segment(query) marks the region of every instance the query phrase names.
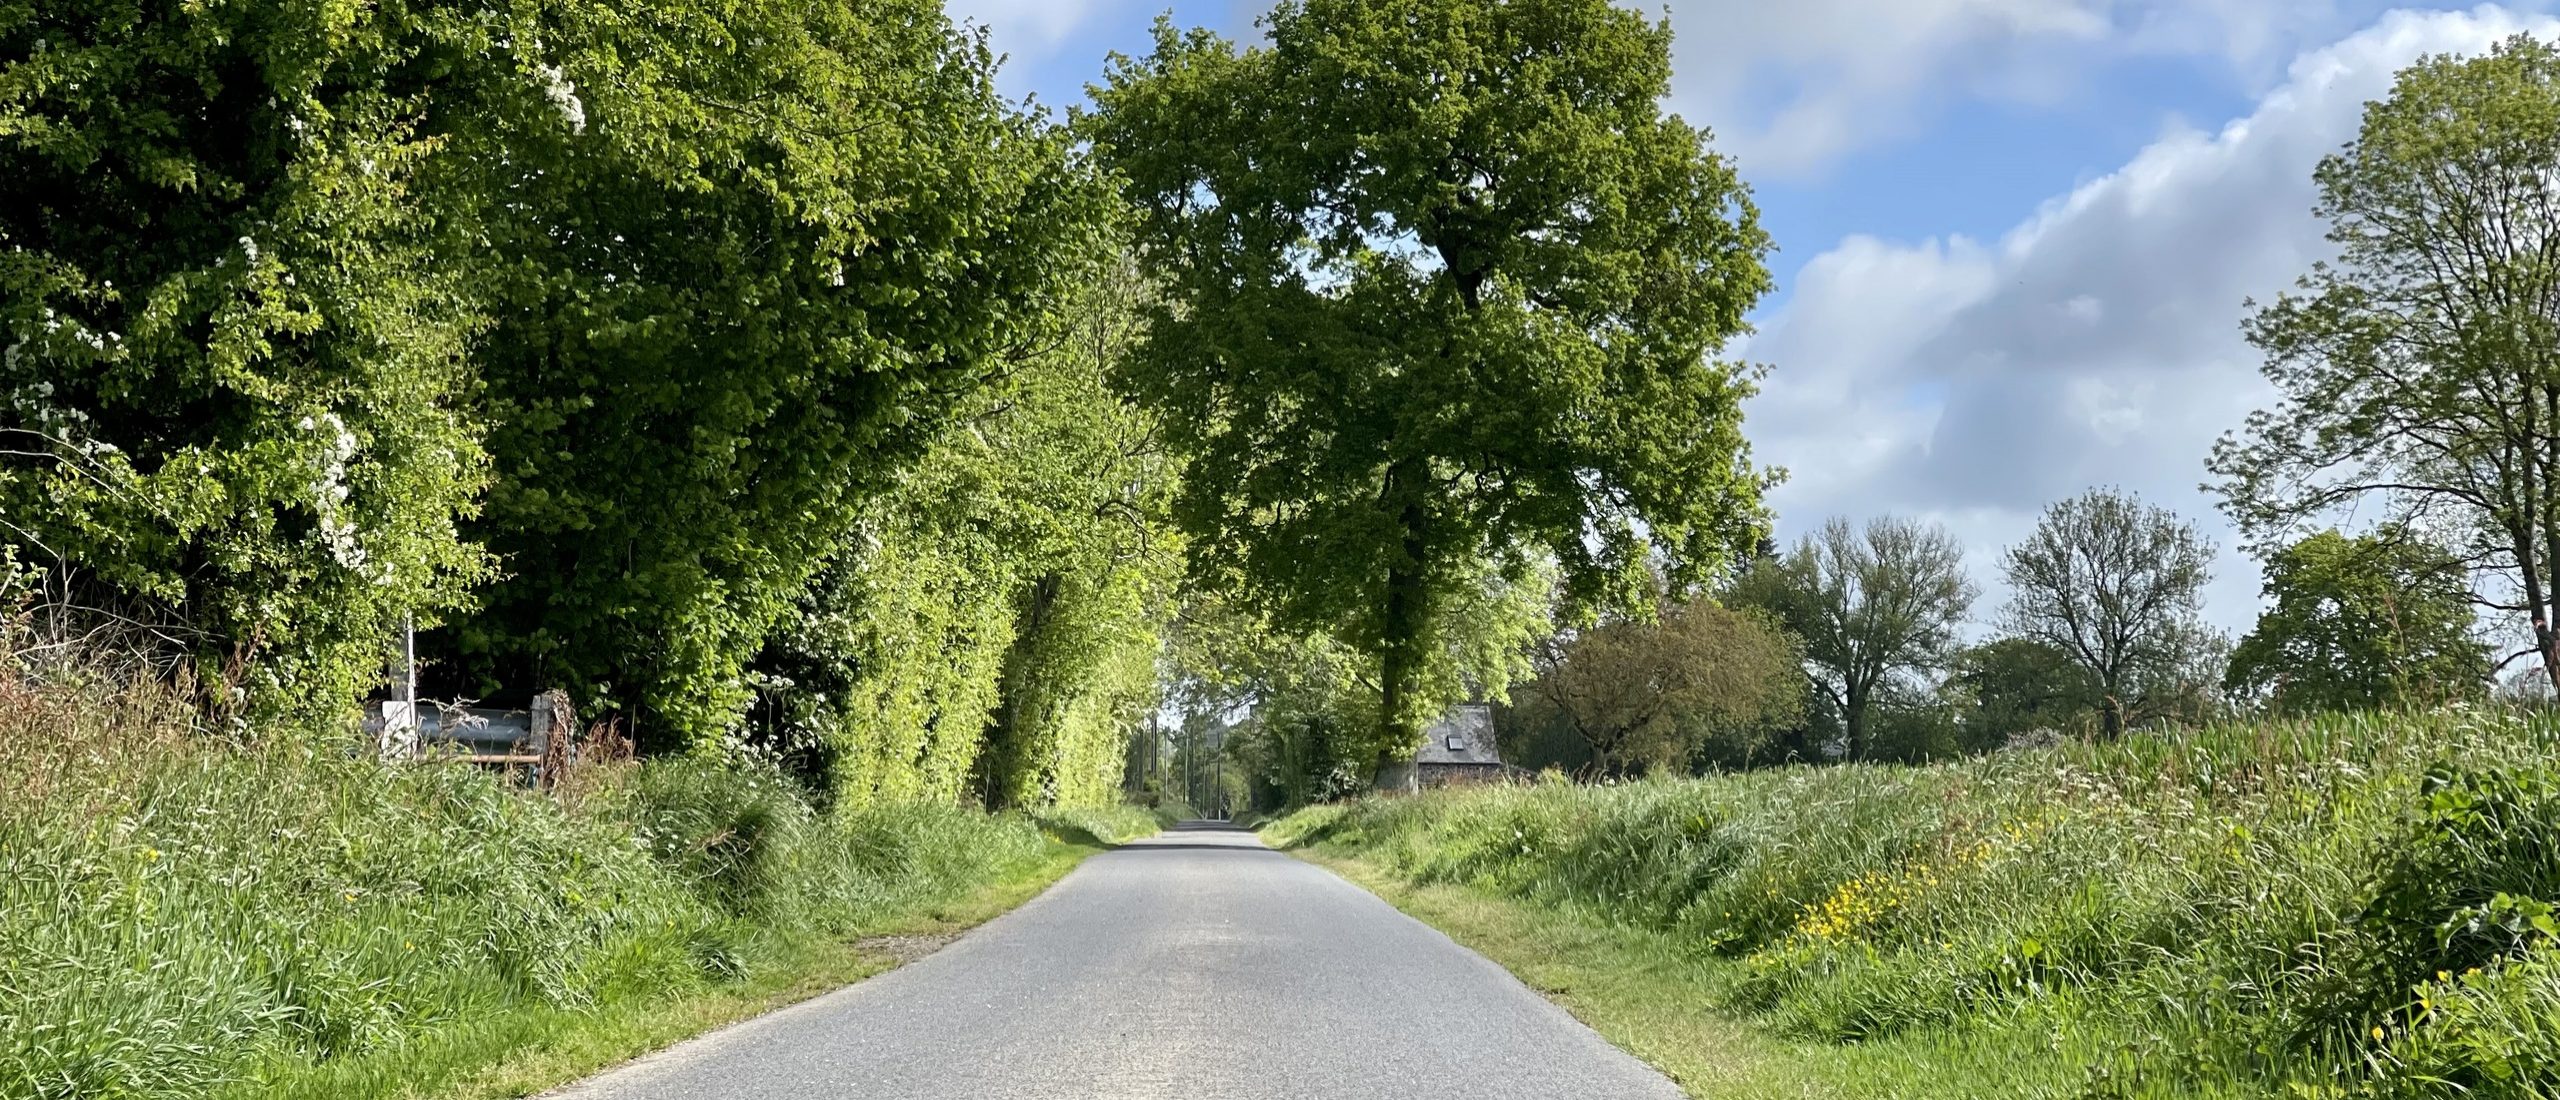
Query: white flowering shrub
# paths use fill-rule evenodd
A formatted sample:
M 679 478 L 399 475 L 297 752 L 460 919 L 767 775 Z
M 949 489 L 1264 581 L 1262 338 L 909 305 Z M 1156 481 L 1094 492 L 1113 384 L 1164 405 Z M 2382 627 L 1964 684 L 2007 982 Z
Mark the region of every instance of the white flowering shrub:
M 459 403 L 475 310 L 419 171 L 430 148 L 414 128 L 424 94 L 388 87 L 386 77 L 425 40 L 398 3 L 344 21 L 318 6 L 204 8 L 148 20 L 106 18 L 107 4 L 47 4 L 12 29 L 41 43 L 5 67 L 15 94 L 0 104 L 0 163 L 12 200 L 0 204 L 0 516 L 0 537 L 29 565 L 61 571 L 77 603 L 146 622 L 195 647 L 203 667 L 243 719 L 284 710 L 342 710 L 377 680 L 386 642 L 406 617 L 432 621 L 484 574 L 483 557 L 455 534 L 483 482 L 479 432 Z M 231 87 L 245 72 L 266 84 L 245 94 Z

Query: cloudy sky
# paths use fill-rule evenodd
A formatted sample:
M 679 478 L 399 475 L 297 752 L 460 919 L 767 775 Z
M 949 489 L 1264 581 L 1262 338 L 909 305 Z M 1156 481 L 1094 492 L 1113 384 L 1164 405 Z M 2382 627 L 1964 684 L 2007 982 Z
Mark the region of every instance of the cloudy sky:
M 2394 71 L 2426 53 L 2473 53 L 2516 31 L 2560 32 L 2550 0 L 2472 7 L 2359 0 L 1673 0 L 1666 9 L 1677 33 L 1674 109 L 1712 130 L 1752 183 L 1781 250 L 1773 265 L 1780 282 L 1743 354 L 1773 370 L 1748 419 L 1758 457 L 1791 472 L 1774 501 L 1788 539 L 1832 515 L 1906 514 L 1944 523 L 1965 542 L 1986 594 L 1976 617 L 1990 619 L 2003 599 L 1994 561 L 2048 503 L 2095 484 L 2116 484 L 2192 518 L 2223 547 L 2207 617 L 2236 633 L 2256 616 L 2258 572 L 2199 486 L 2209 446 L 2268 396 L 2238 329 L 2247 298 L 2273 296 L 2326 252 L 2310 209 L 2312 166 L 2352 136 L 2361 105 L 2387 92 Z M 1166 0 L 950 0 L 954 13 L 990 27 L 1014 90 L 1058 106 L 1080 102 L 1109 50 L 1140 51 Z M 1261 3 L 1185 0 L 1170 5 L 1175 20 L 1247 34 Z

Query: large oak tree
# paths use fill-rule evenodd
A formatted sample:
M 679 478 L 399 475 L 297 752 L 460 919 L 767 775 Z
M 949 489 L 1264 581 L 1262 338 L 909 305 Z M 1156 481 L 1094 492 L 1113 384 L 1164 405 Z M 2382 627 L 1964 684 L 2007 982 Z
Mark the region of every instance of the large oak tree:
M 1635 598 L 1656 550 L 1693 572 L 1731 561 L 1761 533 L 1764 474 L 1750 465 L 1739 425 L 1752 374 L 1714 358 L 1770 284 L 1761 259 L 1769 246 L 1740 180 L 1699 129 L 1659 108 L 1670 78 L 1669 28 L 1601 0 L 1307 0 L 1283 3 L 1266 18 L 1267 44 L 1248 47 L 1160 23 L 1151 56 L 1114 59 L 1087 131 L 1141 213 L 1144 256 L 1168 295 L 1123 383 L 1166 416 L 1169 438 L 1193 470 L 1176 510 L 1197 548 L 1196 580 L 1231 589 L 1284 625 L 1329 631 L 1379 662 L 1385 759 L 1409 752 L 1436 701 L 1416 692 L 1440 604 L 1479 563 L 1552 555 L 1576 595 L 1599 602 Z

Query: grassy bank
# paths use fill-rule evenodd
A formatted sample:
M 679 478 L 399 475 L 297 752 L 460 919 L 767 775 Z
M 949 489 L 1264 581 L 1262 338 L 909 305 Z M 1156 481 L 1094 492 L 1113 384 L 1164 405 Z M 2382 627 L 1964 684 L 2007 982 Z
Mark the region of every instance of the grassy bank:
M 461 766 L 383 766 L 284 737 L 256 746 L 214 744 L 189 729 L 187 708 L 155 692 L 0 685 L 0 1097 L 397 1096 L 507 1095 L 540 1086 L 889 965 L 861 937 L 963 926 L 1029 896 L 1096 844 L 1155 829 L 1155 819 L 1137 811 L 992 816 L 945 806 L 889 804 L 816 814 L 778 772 L 684 761 L 594 768 L 559 797 L 533 796 Z
M 1842 1095 L 1890 1097 L 2451 1096 L 2522 1098 L 2560 1095 L 2560 927 L 2544 903 L 2560 900 L 2560 726 L 2480 712 L 2239 726 L 2168 740 L 2024 752 L 1924 768 L 1843 767 L 1585 789 L 1561 784 L 1463 791 L 1311 809 L 1271 824 L 1266 833 L 1367 874 L 1403 904 L 1475 941 L 1707 1095 Z

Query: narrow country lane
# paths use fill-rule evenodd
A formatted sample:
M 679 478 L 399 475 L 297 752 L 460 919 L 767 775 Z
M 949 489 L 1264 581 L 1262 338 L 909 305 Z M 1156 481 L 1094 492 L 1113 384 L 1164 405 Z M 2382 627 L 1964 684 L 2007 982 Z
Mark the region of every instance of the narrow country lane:
M 1330 872 L 1265 848 L 1250 832 L 1195 824 L 1094 857 L 1047 893 L 935 954 L 867 982 L 677 1047 L 555 1094 L 561 1100 L 1003 1100 L 1476 1100 L 1680 1098 L 1679 1089 L 1483 959 Z

